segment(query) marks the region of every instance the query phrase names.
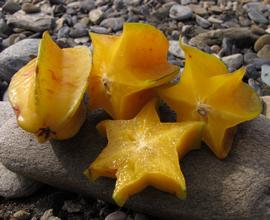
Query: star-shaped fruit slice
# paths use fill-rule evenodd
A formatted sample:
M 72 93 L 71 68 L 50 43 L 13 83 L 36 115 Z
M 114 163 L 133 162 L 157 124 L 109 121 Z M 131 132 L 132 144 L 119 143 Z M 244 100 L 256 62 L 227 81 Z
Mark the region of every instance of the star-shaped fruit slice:
M 177 66 L 169 64 L 167 60 L 168 42 L 163 33 L 151 25 L 139 23 L 125 23 L 123 29 L 123 33 L 119 36 L 115 36 L 90 33 L 93 45 L 93 66 L 89 82 L 90 109 L 101 108 L 105 109 L 114 119 L 132 119 L 141 109 L 154 95 L 152 88 L 167 82 L 174 78 L 178 74 L 179 70 Z
M 96 159 L 84 173 L 93 180 L 101 176 L 113 178 L 117 178 L 116 184 L 113 194 L 113 198 L 118 205 L 122 206 L 129 197 L 141 191 L 148 186 L 152 186 L 160 190 L 175 194 L 179 198 L 184 199 L 186 196 L 186 189 L 185 180 L 180 168 L 179 161 L 187 152 L 200 146 L 202 132 L 204 123 L 200 122 L 166 123 L 161 123 L 157 114 L 155 107 L 155 100 L 148 103 L 134 119 L 128 120 L 107 120 L 100 123 L 97 127 L 107 134 L 108 141 L 107 145 Z
M 13 77 L 9 86 L 9 100 L 17 116 L 17 120 L 20 127 L 27 131 L 35 134 L 41 143 L 51 138 L 58 139 L 66 139 L 71 137 L 76 134 L 85 120 L 86 112 L 86 108 L 82 100 L 84 94 L 86 90 L 91 69 L 91 57 L 90 50 L 86 47 L 70 48 L 60 49 L 51 38 L 47 32 L 45 32 L 41 41 L 39 49 L 38 57 L 31 61 L 17 72 Z
M 260 100 L 255 91 L 241 80 L 245 73 L 244 67 L 232 73 L 228 72 L 225 64 L 213 55 L 207 54 L 195 48 L 179 43 L 184 51 L 186 57 L 184 70 L 180 80 L 177 84 L 170 87 L 159 89 L 159 94 L 168 104 L 172 108 L 177 112 L 177 121 L 204 121 L 206 124 L 203 136 L 203 141 L 208 145 L 218 158 L 225 158 L 228 154 L 231 148 L 237 124 L 255 118 L 260 114 L 262 108 Z

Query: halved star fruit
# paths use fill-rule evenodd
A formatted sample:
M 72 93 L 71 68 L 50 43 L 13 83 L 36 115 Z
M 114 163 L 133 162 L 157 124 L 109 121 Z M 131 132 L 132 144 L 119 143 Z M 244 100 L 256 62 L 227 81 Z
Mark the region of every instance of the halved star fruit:
M 113 198 L 120 207 L 126 202 L 129 197 L 141 191 L 148 186 L 152 186 L 163 191 L 175 194 L 179 199 L 186 199 L 186 189 L 185 180 L 180 168 L 179 161 L 187 152 L 200 146 L 202 132 L 204 123 L 200 122 L 166 123 L 161 123 L 157 114 L 155 107 L 155 100 L 148 103 L 134 119 L 128 120 L 108 120 L 101 122 L 98 126 L 99 129 L 107 134 L 108 144 L 93 163 L 90 166 L 85 173 L 90 179 L 94 180 L 101 176 L 113 178 L 117 178 L 115 188 L 113 194 Z
M 245 71 L 244 67 L 232 73 L 229 73 L 224 63 L 214 56 L 203 52 L 197 49 L 180 43 L 180 45 L 184 51 L 186 56 L 184 71 L 178 84 L 168 87 L 159 89 L 159 94 L 167 103 L 167 104 L 177 112 L 177 121 L 204 121 L 206 124 L 203 137 L 203 141 L 208 145 L 218 158 L 225 158 L 228 154 L 231 148 L 237 125 L 242 122 L 253 119 L 261 113 L 262 108 L 260 99 L 252 88 L 242 81 Z
M 85 119 L 86 113 L 86 109 L 82 99 L 88 84 L 88 80 L 91 69 L 91 56 L 90 51 L 87 47 L 69 48 L 63 49 L 59 48 L 51 38 L 47 32 L 45 32 L 41 41 L 39 49 L 38 57 L 31 61 L 17 72 L 12 79 L 9 88 L 9 100 L 17 116 L 17 120 L 20 127 L 27 131 L 35 134 L 38 138 L 39 142 L 43 142 L 51 138 L 58 139 L 66 139 L 71 137 L 77 133 Z
M 179 70 L 177 66 L 172 65 L 167 62 L 168 41 L 163 33 L 151 25 L 138 23 L 124 23 L 123 33 L 119 36 L 115 36 L 90 33 L 93 45 L 93 66 L 89 82 L 90 105 L 90 109 L 101 108 L 105 109 L 114 119 L 129 119 L 135 116 L 141 109 L 154 95 L 153 87 L 156 87 L 171 80 L 178 74 Z

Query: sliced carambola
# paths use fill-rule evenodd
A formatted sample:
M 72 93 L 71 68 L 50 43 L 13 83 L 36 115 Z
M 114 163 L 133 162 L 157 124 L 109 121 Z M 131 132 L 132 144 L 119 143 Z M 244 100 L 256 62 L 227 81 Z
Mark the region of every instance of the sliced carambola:
M 16 112 L 18 124 L 25 130 L 33 133 L 37 136 L 39 141 L 43 142 L 50 138 L 61 139 L 66 139 L 72 137 L 79 130 L 85 119 L 86 109 L 82 101 L 82 99 L 88 84 L 88 80 L 91 69 L 91 56 L 90 51 L 87 47 L 69 48 L 61 49 L 56 45 L 47 32 L 45 32 L 41 41 L 39 49 L 38 57 L 31 61 L 17 72 L 13 77 L 9 87 L 9 99 L 13 108 Z
M 90 105 L 90 109 L 99 108 L 103 108 L 115 119 L 129 119 L 133 117 L 140 111 L 144 104 L 152 98 L 154 94 L 152 88 L 167 82 L 174 78 L 179 71 L 179 67 L 169 64 L 167 60 L 168 42 L 163 33 L 151 25 L 139 23 L 124 23 L 123 33 L 119 36 L 115 36 L 90 33 L 93 45 L 93 66 L 89 83 Z
M 204 121 L 206 124 L 203 138 L 204 142 L 208 145 L 218 158 L 225 158 L 228 154 L 231 148 L 237 124 L 257 117 L 261 111 L 261 102 L 255 91 L 241 80 L 245 73 L 244 67 L 232 73 L 229 73 L 224 63 L 214 56 L 203 52 L 195 48 L 181 44 L 182 49 L 184 50 L 186 59 L 184 70 L 179 83 L 170 87 L 163 88 L 159 90 L 159 94 L 168 104 L 172 108 L 177 112 L 177 121 Z
M 115 202 L 121 207 L 129 197 L 141 191 L 146 187 L 151 185 L 161 190 L 172 193 L 183 200 L 186 196 L 186 187 L 184 177 L 180 169 L 179 158 L 183 157 L 189 150 L 200 147 L 202 130 L 204 123 L 200 122 L 166 123 L 161 123 L 157 114 L 154 101 L 150 101 L 133 120 L 108 120 L 101 122 L 98 126 L 99 129 L 107 134 L 108 144 L 98 157 L 89 167 L 85 174 L 93 180 L 101 176 L 109 177 L 117 179 L 113 195 Z

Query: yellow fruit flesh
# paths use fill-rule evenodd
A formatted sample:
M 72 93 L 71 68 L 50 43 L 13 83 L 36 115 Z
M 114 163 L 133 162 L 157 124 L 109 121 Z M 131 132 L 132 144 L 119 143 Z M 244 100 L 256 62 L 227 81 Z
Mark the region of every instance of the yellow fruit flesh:
M 228 73 L 223 63 L 217 58 L 212 55 L 206 54 L 199 50 L 185 45 L 181 45 L 186 55 L 185 67 L 179 83 L 169 88 L 161 88 L 159 91 L 160 96 L 177 112 L 177 121 L 188 121 L 192 120 L 203 121 L 206 123 L 203 139 L 219 159 L 225 158 L 228 154 L 231 148 L 235 131 L 235 126 L 240 123 L 254 118 L 260 114 L 261 110 L 261 102 L 255 91 L 241 80 L 245 72 L 243 68 L 238 70 L 233 73 Z
M 124 25 L 122 36 L 114 36 L 95 34 L 90 34 L 94 48 L 93 57 L 93 66 L 89 82 L 90 105 L 90 109 L 99 108 L 104 108 L 114 119 L 129 119 L 133 117 L 139 112 L 143 105 L 153 97 L 153 92 L 151 89 L 174 78 L 178 71 L 178 67 L 171 65 L 167 62 L 167 57 L 168 43 L 165 37 L 160 31 L 149 25 L 145 24 L 138 24 L 128 23 Z
M 79 130 L 85 119 L 86 112 L 82 102 L 83 96 L 88 84 L 87 82 L 91 69 L 91 58 L 89 49 L 87 47 L 60 49 L 53 41 L 47 32 L 45 32 L 41 41 L 38 57 L 29 63 L 16 73 L 12 79 L 9 88 L 9 99 L 17 115 L 19 125 L 25 130 L 36 134 L 41 143 L 51 138 L 60 139 L 66 139 L 73 136 Z
M 202 122 L 166 123 L 160 123 L 158 116 L 155 109 L 155 103 L 151 100 L 133 120 L 109 120 L 99 123 L 99 128 L 104 131 L 105 129 L 108 139 L 108 144 L 95 161 L 90 166 L 87 172 L 88 176 L 94 180 L 100 176 L 104 176 L 117 179 L 113 197 L 117 204 L 122 206 L 129 197 L 139 192 L 149 185 L 153 186 L 158 189 L 175 194 L 183 200 L 186 196 L 186 191 L 185 180 L 180 169 L 179 160 L 186 153 L 191 149 L 198 148 L 200 143 L 203 124 Z

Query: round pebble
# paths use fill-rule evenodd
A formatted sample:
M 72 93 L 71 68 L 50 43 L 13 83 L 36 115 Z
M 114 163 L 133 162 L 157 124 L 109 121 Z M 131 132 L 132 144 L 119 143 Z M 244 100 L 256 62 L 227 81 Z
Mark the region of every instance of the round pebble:
M 105 220 L 126 220 L 127 216 L 126 213 L 125 213 L 121 211 L 116 211 L 112 213 L 111 213 L 107 216 L 106 216 Z

